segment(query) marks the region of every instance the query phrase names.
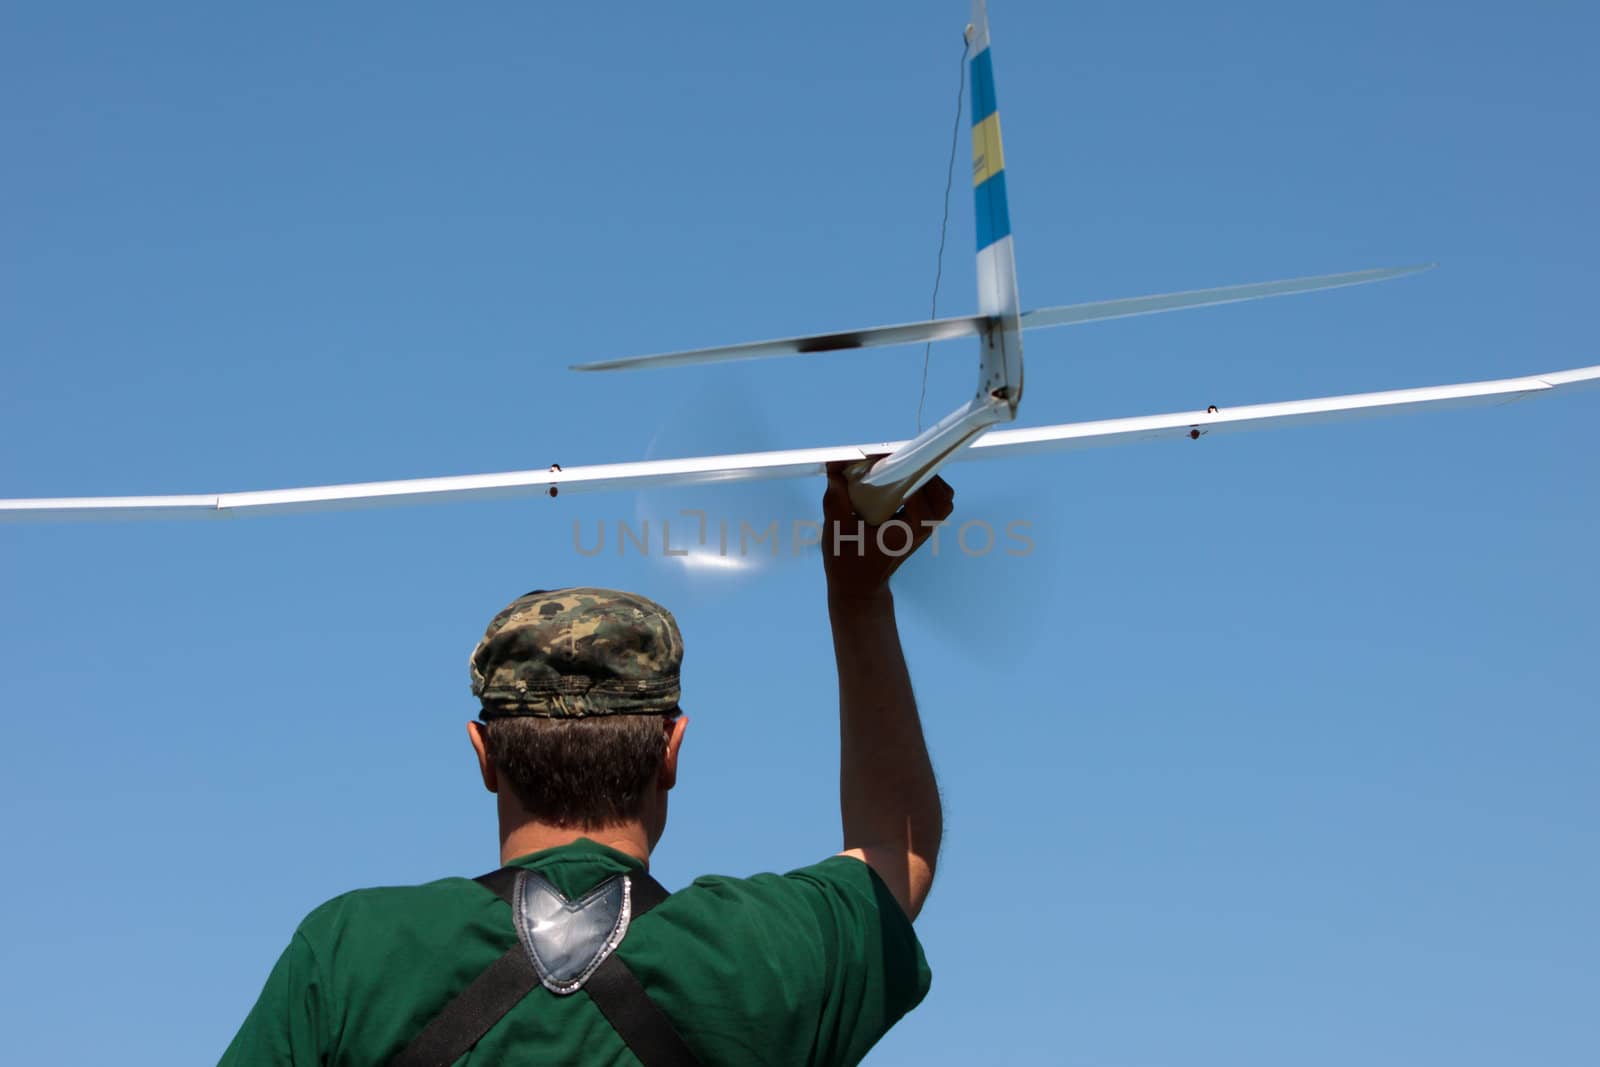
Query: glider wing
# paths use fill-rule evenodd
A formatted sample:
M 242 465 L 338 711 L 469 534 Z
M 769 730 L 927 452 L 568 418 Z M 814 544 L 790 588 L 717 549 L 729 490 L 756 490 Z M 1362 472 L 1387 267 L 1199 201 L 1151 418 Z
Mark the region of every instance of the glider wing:
M 853 461 L 894 452 L 904 441 L 818 448 L 407 480 L 201 495 L 0 500 L 0 521 L 136 518 L 206 518 L 545 494 L 636 490 L 646 488 L 821 475 L 829 462 Z M 1427 409 L 1498 404 L 1600 384 L 1600 365 L 1533 376 L 1195 411 L 992 431 L 952 457 L 955 462 L 1119 444 L 1145 440 L 1194 438 L 1205 435 Z

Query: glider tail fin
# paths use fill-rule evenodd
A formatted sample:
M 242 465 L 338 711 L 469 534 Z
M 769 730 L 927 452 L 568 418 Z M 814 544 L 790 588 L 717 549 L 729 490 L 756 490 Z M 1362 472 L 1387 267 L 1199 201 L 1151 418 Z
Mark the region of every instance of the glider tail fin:
M 973 21 L 968 30 L 972 110 L 973 178 L 977 240 L 978 313 L 990 321 L 983 335 L 978 397 L 1004 399 L 1013 418 L 1022 392 L 1022 357 L 1020 335 L 1020 311 L 1006 187 L 1005 164 L 995 90 L 985 0 L 973 0 Z
M 972 108 L 973 179 L 977 241 L 978 325 L 980 360 L 976 392 L 968 402 L 886 456 L 854 467 L 848 474 L 852 507 L 868 523 L 882 523 L 894 514 L 903 500 L 933 477 L 941 467 L 993 426 L 1014 420 L 1022 392 L 1021 322 L 1005 183 L 1004 162 L 989 43 L 986 0 L 972 0 L 973 19 L 967 30 Z

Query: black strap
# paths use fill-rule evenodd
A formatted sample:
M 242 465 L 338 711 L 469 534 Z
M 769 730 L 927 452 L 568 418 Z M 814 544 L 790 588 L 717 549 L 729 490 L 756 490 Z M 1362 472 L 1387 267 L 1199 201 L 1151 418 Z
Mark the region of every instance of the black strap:
M 477 877 L 474 881 L 489 889 L 508 905 L 512 905 L 516 878 L 520 868 L 512 867 L 504 867 Z
M 590 977 L 583 988 L 645 1067 L 697 1067 L 699 1062 L 665 1014 L 649 995 L 636 976 L 616 953 L 607 957 Z
M 699 1062 L 665 1014 L 619 955 L 613 951 L 582 987 L 645 1067 L 698 1067 Z M 637 919 L 668 898 L 669 892 L 645 871 L 629 875 L 632 919 Z
M 512 946 L 430 1020 L 421 1032 L 390 1062 L 390 1067 L 448 1067 L 474 1046 L 510 1010 L 540 984 L 537 974 L 520 942 Z M 698 1060 L 628 966 L 613 951 L 583 987 L 644 1067 L 698 1067 Z M 629 875 L 632 920 L 643 915 L 671 895 L 653 877 L 642 871 Z M 510 905 L 519 868 L 506 867 L 474 879 Z
M 479 1040 L 518 1003 L 540 983 L 532 964 L 519 942 L 503 954 L 439 1012 L 415 1038 L 390 1063 L 390 1067 L 448 1067 Z
M 664 901 L 671 893 L 644 870 L 629 874 L 631 907 L 631 921 L 643 915 Z

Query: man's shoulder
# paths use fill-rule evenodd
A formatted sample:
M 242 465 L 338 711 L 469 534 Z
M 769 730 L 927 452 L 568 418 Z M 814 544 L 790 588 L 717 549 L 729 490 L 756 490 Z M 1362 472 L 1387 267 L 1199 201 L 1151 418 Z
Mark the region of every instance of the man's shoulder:
M 876 897 L 881 881 L 867 864 L 851 856 L 835 855 L 818 862 L 783 873 L 765 872 L 743 877 L 715 874 L 701 875 L 677 895 L 703 896 L 726 903 L 796 900 L 839 894 Z
M 669 1016 L 689 1020 L 707 1046 L 726 1050 L 725 1062 L 766 1062 L 773 1048 L 815 1048 L 817 1062 L 856 1062 L 889 1026 L 925 996 L 932 978 L 910 921 L 870 866 L 852 856 L 835 856 L 793 871 L 740 877 L 706 874 L 672 895 L 631 929 L 618 950 Z
M 728 906 L 754 906 L 799 901 L 818 895 L 842 894 L 874 897 L 881 882 L 867 864 L 849 856 L 831 856 L 821 861 L 783 873 L 765 872 L 744 876 L 712 873 L 696 877 L 689 885 L 670 894 L 674 904 L 689 901 Z M 394 922 L 416 914 L 438 920 L 454 915 L 474 915 L 486 909 L 492 911 L 497 898 L 469 877 L 451 876 L 417 884 L 356 888 L 329 899 L 307 914 L 300 927 L 309 934 L 358 921 Z
M 668 942 L 714 935 L 724 945 L 739 932 L 761 932 L 763 940 L 813 943 L 846 932 L 840 928 L 867 925 L 909 929 L 910 925 L 869 865 L 851 857 L 836 856 L 780 874 L 767 872 L 746 876 L 706 873 L 673 893 L 640 928 L 629 947 L 661 938 Z M 380 886 L 351 890 L 323 902 L 304 917 L 296 936 L 325 964 L 336 954 L 347 960 L 398 950 L 475 943 L 495 947 L 515 936 L 500 899 L 468 877 L 446 877 L 420 884 Z
M 764 872 L 749 876 L 706 874 L 671 895 L 654 913 L 659 920 L 646 919 L 640 926 L 641 936 L 650 937 L 644 931 L 672 927 L 678 935 L 724 945 L 753 938 L 753 943 L 789 942 L 819 950 L 826 944 L 866 926 L 892 929 L 914 941 L 910 924 L 876 874 L 864 862 L 849 856 L 837 856 L 783 873 Z
M 447 877 L 421 884 L 381 886 L 355 889 L 331 898 L 310 911 L 300 923 L 298 933 L 314 946 L 346 936 L 353 931 L 378 930 L 394 931 L 416 926 L 448 927 L 471 921 L 496 902 L 495 897 L 467 877 Z

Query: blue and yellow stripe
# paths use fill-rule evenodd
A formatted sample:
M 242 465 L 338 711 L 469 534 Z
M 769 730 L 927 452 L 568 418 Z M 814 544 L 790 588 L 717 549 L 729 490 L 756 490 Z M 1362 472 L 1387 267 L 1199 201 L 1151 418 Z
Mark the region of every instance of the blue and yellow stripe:
M 978 252 L 1011 234 L 1005 185 L 1004 161 L 990 49 L 986 46 L 971 60 L 973 177 Z

